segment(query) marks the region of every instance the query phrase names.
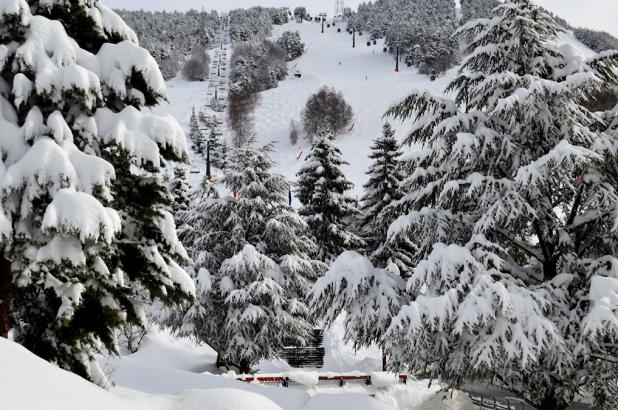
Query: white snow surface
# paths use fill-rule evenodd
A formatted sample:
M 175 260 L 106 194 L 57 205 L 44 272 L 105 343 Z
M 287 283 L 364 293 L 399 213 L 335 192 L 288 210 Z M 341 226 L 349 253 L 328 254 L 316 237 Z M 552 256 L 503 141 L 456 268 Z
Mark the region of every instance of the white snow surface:
M 427 75 L 419 74 L 416 68 L 408 68 L 402 62 L 399 73 L 395 73 L 395 62 L 392 55 L 383 52 L 383 40 L 378 40 L 377 45 L 366 46 L 369 35 L 357 36 L 356 48 L 352 48 L 352 36 L 348 34 L 342 24 L 326 29 L 323 35 L 319 24 L 291 22 L 282 26 L 275 26 L 273 36 L 277 37 L 285 31 L 298 31 L 307 49 L 302 57 L 289 63 L 289 77 L 276 88 L 263 92 L 255 114 L 257 139 L 260 144 L 276 142 L 273 158 L 277 163 L 276 171 L 291 181 L 296 181 L 296 176 L 310 150 L 310 142 L 302 135 L 297 145 L 292 145 L 289 139 L 289 129 L 292 118 L 300 123 L 302 111 L 309 96 L 325 85 L 340 90 L 354 111 L 354 127 L 336 140 L 345 160 L 350 164 L 343 167 L 345 175 L 355 185 L 350 195 L 360 198 L 368 178 L 365 173 L 369 163 L 368 157 L 372 141 L 381 135 L 384 121 L 382 117 L 386 110 L 410 94 L 412 90 L 426 90 L 435 95 L 441 95 L 456 73 L 456 67 L 441 75 L 433 83 Z M 207 101 L 207 82 L 188 82 L 179 77 L 167 83 L 169 103 L 154 109 L 157 113 L 173 115 L 185 128 L 185 133 L 189 136 L 189 123 L 192 107 L 203 108 Z M 584 58 L 592 57 L 595 53 L 580 42 L 570 32 L 559 35 L 557 42 L 563 51 L 580 55 Z M 398 140 L 404 139 L 412 126 L 391 119 L 387 119 L 394 127 Z M 203 174 L 203 160 L 195 156 L 192 160 L 192 170 L 200 173 L 192 174 L 192 183 L 199 183 Z M 303 75 L 299 80 L 292 75 L 298 70 Z M 294 205 L 300 205 L 295 198 Z
M 221 375 L 214 365 L 217 354 L 207 346 L 198 346 L 190 339 L 180 339 L 163 331 L 155 331 L 146 337 L 138 353 L 114 358 L 102 357 L 98 360 L 117 386 L 109 393 L 38 358 L 14 343 L 0 338 L 0 396 L 6 408 L 27 409 L 123 409 L 182 410 L 189 409 L 316 410 L 471 409 L 463 394 L 453 400 L 445 400 L 435 395 L 439 386 L 428 387 L 427 381 L 409 380 L 407 385 L 395 384 L 393 375 L 379 373 L 382 355 L 378 348 L 355 350 L 343 340 L 343 317 L 326 331 L 324 341 L 326 352 L 324 369 L 293 370 L 283 361 L 259 362 L 260 372 L 285 373 L 303 385 L 295 388 L 269 387 L 239 382 Z M 358 36 L 356 49 L 351 48 L 351 37 L 343 30 L 339 34 L 334 27 L 321 34 L 318 24 L 292 22 L 276 29 L 276 34 L 288 30 L 299 31 L 308 48 L 306 54 L 290 64 L 290 73 L 301 71 L 303 78 L 283 81 L 278 88 L 264 92 L 256 114 L 256 129 L 260 143 L 277 142 L 274 158 L 278 161 L 278 171 L 293 181 L 311 145 L 303 137 L 295 147 L 289 142 L 288 129 L 291 118 L 297 120 L 308 97 L 325 84 L 341 91 L 355 112 L 354 128 L 336 140 L 348 165 L 343 169 L 355 186 L 353 194 L 359 196 L 367 178 L 365 174 L 371 143 L 381 133 L 382 115 L 390 106 L 409 94 L 412 89 L 425 89 L 439 95 L 455 73 L 454 68 L 433 82 L 413 69 L 403 67 L 401 73 L 395 73 L 392 55 L 382 52 L 383 42 L 367 47 L 367 36 Z M 96 125 L 88 124 L 103 140 L 119 142 L 141 161 L 158 163 L 158 150 L 162 148 L 182 152 L 185 145 L 177 124 L 169 117 L 158 123 L 146 113 L 137 114 L 129 109 L 118 114 L 98 110 Z M 192 106 L 202 107 L 207 103 L 207 83 L 191 83 L 178 78 L 167 83 L 169 103 L 155 109 L 155 113 L 170 114 L 187 129 Z M 114 70 L 128 71 L 129 67 L 100 66 L 95 55 L 62 55 L 55 44 L 39 45 L 37 51 L 46 50 L 55 57 L 47 67 L 52 71 L 71 66 L 60 61 L 76 63 L 101 76 L 105 84 L 121 93 L 123 84 L 116 84 Z M 369 372 L 383 388 L 369 392 L 365 386 L 326 387 L 314 386 L 317 372 Z M 14 127 L 15 113 L 8 109 L 0 96 L 0 125 L 6 136 L 0 143 L 0 151 L 17 152 L 4 146 L 22 144 L 25 131 Z M 616 319 L 606 308 L 616 297 L 615 281 L 598 280 L 590 295 L 603 321 Z M 92 209 L 101 217 L 99 226 L 84 229 L 91 234 L 108 237 L 114 233 L 117 221 L 102 208 Z M 66 167 L 55 171 L 75 178 L 74 184 L 96 185 L 102 181 L 83 180 L 80 165 L 72 158 L 63 162 Z M 77 264 L 82 262 L 78 243 L 63 244 L 60 237 L 50 247 L 66 246 L 65 258 Z M 62 205 L 61 211 L 49 216 L 49 226 L 57 226 L 61 220 L 68 226 L 79 221 L 64 214 L 69 207 Z M 155 93 L 164 90 L 151 68 L 150 59 L 140 59 L 141 71 L 155 83 Z M 54 137 L 72 143 L 62 123 L 48 124 Z M 26 3 L 22 0 L 0 0 L 0 7 L 17 10 Z M 67 78 L 82 81 L 81 87 L 96 87 L 80 70 Z M 587 57 L 590 51 L 566 34 L 560 41 L 578 48 Z M 15 91 L 22 99 L 29 93 L 28 85 L 24 80 Z M 107 10 L 99 7 L 103 27 L 118 23 L 105 17 Z M 105 50 L 110 54 L 134 49 L 127 41 L 114 50 Z M 393 122 L 400 140 L 410 126 Z M 0 214 L 0 233 L 11 227 Z M 193 158 L 192 169 L 202 170 L 203 162 Z M 0 49 L 0 67 L 7 51 Z M 152 135 L 164 135 L 164 139 L 152 141 Z M 36 122 L 33 131 L 44 125 Z M 73 45 L 62 52 L 70 53 Z M 197 173 L 192 182 L 200 181 Z M 39 257 L 50 257 L 43 252 Z M 168 237 L 172 244 L 176 238 Z
M 2 407 L 8 409 L 31 410 L 62 410 L 81 409 L 87 407 L 92 410 L 128 410 L 133 408 L 125 399 L 104 390 L 71 373 L 59 369 L 34 355 L 19 345 L 0 337 L 0 361 L 2 365 L 0 369 L 0 394 L 2 398 Z

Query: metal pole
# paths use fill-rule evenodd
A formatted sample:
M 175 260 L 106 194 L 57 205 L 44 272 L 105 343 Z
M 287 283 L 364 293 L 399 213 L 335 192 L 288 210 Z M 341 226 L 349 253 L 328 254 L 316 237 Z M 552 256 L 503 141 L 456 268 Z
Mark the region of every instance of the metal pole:
M 356 48 L 356 31 L 357 30 L 353 29 L 353 48 Z
M 399 56 L 400 50 L 399 46 L 397 46 L 396 53 L 396 67 L 395 71 L 398 72 L 399 72 Z
M 206 168 L 207 179 L 210 181 L 212 181 L 211 169 L 211 157 L 210 153 L 211 143 L 209 140 L 207 143 L 207 170 Z

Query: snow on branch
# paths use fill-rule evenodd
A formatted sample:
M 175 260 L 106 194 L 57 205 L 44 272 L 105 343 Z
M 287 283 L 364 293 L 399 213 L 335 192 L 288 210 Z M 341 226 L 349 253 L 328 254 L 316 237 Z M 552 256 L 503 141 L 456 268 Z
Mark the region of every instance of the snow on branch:
M 116 113 L 106 108 L 99 109 L 95 114 L 95 118 L 98 128 L 98 138 L 106 145 L 115 145 L 135 158 L 137 165 L 150 165 L 158 169 L 161 164 L 161 153 L 167 153 L 178 159 L 184 159 L 187 151 L 186 142 L 183 130 L 176 120 L 170 116 L 159 116 L 140 111 L 129 105 L 123 111 Z

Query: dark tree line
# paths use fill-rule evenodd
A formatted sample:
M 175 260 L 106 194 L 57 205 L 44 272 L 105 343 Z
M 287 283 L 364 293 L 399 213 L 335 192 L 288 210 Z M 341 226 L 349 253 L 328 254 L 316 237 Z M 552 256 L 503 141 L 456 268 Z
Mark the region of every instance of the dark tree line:
M 399 47 L 400 58 L 405 62 L 415 66 L 424 74 L 428 74 L 433 71 L 440 72 L 445 71 L 457 62 L 458 42 L 454 35 L 458 25 L 454 1 L 446 0 L 379 0 L 373 3 L 366 3 L 361 5 L 358 10 L 349 20 L 349 27 L 359 32 L 367 32 L 372 39 L 385 38 L 387 47 L 393 52 Z
M 230 35 L 233 41 L 248 41 L 257 38 L 270 36 L 274 25 L 282 25 L 289 21 L 289 8 L 276 8 L 254 7 L 249 9 L 242 9 L 232 10 L 229 15 L 230 19 Z
M 228 100 L 228 122 L 234 133 L 236 146 L 242 145 L 250 138 L 253 131 L 253 112 L 259 100 L 259 92 L 277 87 L 279 82 L 287 76 L 287 53 L 275 43 L 269 40 L 251 41 L 240 43 L 235 47 L 231 62 L 230 89 Z
M 163 75 L 167 79 L 172 78 L 180 71 L 183 64 L 189 58 L 199 49 L 209 49 L 214 42 L 216 29 L 219 24 L 219 17 L 216 11 L 209 12 L 190 10 L 186 12 L 147 11 L 141 10 L 133 11 L 123 10 L 116 11 L 137 34 L 141 46 L 147 49 L 158 63 Z

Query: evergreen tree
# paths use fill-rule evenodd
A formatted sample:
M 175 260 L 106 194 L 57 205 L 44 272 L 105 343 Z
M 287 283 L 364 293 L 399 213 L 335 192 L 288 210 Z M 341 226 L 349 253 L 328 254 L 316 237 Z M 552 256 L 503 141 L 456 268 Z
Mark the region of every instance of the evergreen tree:
M 372 152 L 369 157 L 373 162 L 368 171 L 369 181 L 364 185 L 365 191 L 361 201 L 362 205 L 361 209 L 363 213 L 360 225 L 364 239 L 367 243 L 370 254 L 377 250 L 380 244 L 386 241 L 387 229 L 391 222 L 383 212 L 392 202 L 399 200 L 402 196 L 400 186 L 402 181 L 400 157 L 401 153 L 398 142 L 394 136 L 394 131 L 389 123 L 385 123 L 383 130 L 383 135 L 376 139 L 372 147 Z
M 461 19 L 461 23 L 465 24 L 473 20 L 476 20 L 482 18 L 490 18 L 493 9 L 501 3 L 497 0 L 461 0 L 461 11 L 462 15 Z
M 189 136 L 191 140 L 193 151 L 197 154 L 203 154 L 205 151 L 205 140 L 203 131 L 201 123 L 199 118 L 194 107 L 191 114 L 190 123 L 190 132 Z
M 6 336 L 7 312 L 17 342 L 41 357 L 104 386 L 109 385 L 94 356 L 103 350 L 116 351 L 115 331 L 125 324 L 143 325 L 144 306 L 139 298 L 160 299 L 169 304 L 184 302 L 193 292 L 193 282 L 178 265 L 188 258 L 176 235 L 173 217 L 163 210 L 170 195 L 156 176 L 163 162 L 187 158 L 182 128 L 174 121 L 141 111 L 141 107 L 153 107 L 166 97 L 165 83 L 152 57 L 137 45 L 137 38 L 118 16 L 95 0 L 84 2 L 51 2 L 4 0 L 0 2 L 0 47 L 2 75 L 0 126 L 2 130 L 0 180 L 1 191 L 0 234 L 3 257 L 0 290 L 2 303 L 1 336 Z
M 345 252 L 337 258 L 327 273 L 316 282 L 311 292 L 312 307 L 327 325 L 332 324 L 341 314 L 345 312 L 345 336 L 358 348 L 376 345 L 383 346 L 384 342 L 382 338 L 393 316 L 397 314 L 402 302 L 405 285 L 397 265 L 388 260 L 389 254 L 380 245 L 387 241 L 386 234 L 392 218 L 389 206 L 401 198 L 401 152 L 392 127 L 388 123 L 384 125 L 382 136 L 375 140 L 370 157 L 373 161 L 367 173 L 370 178 L 365 188 L 359 225 L 371 257 L 367 258 L 355 252 Z
M 277 41 L 277 44 L 286 52 L 288 61 L 294 60 L 300 57 L 304 54 L 305 50 L 305 44 L 302 42 L 300 34 L 297 32 L 285 31 Z
M 308 229 L 304 221 L 288 204 L 288 184 L 283 177 L 272 172 L 271 145 L 258 149 L 249 146 L 233 150 L 223 183 L 234 194 L 223 198 L 215 198 L 202 191 L 196 207 L 184 214 L 183 221 L 188 227 L 180 234 L 185 243 L 191 244 L 190 252 L 203 278 L 202 283 L 209 283 L 198 296 L 199 304 L 191 307 L 185 316 L 182 325 L 183 332 L 194 335 L 211 346 L 219 353 L 220 359 L 246 372 L 259 360 L 276 357 L 287 343 L 304 344 L 310 336 L 312 320 L 305 302 L 306 295 L 315 280 L 325 270 L 322 264 L 312 259 L 317 250 L 316 246 L 305 233 Z
M 225 159 L 225 148 L 222 146 L 226 143 L 222 139 L 222 134 L 218 131 L 217 126 L 213 126 L 210 130 L 209 138 L 208 143 L 210 147 L 210 152 L 212 164 L 216 167 L 220 169 L 224 169 Z
M 185 12 L 173 11 L 120 10 L 116 11 L 136 33 L 139 40 L 140 45 L 149 51 L 160 67 L 166 80 L 176 76 L 180 68 L 181 63 L 192 57 L 194 50 L 199 48 L 206 49 L 210 48 L 214 45 L 216 29 L 221 26 L 221 20 L 216 11 L 211 12 L 191 10 Z
M 355 348 L 372 347 L 378 345 L 384 349 L 385 341 L 384 336 L 389 327 L 392 319 L 398 312 L 404 300 L 405 281 L 401 277 L 398 267 L 394 264 L 388 263 L 385 268 L 376 268 L 368 258 L 352 251 L 347 251 L 338 256 L 324 276 L 318 279 L 311 291 L 311 307 L 327 326 L 331 325 L 344 313 L 345 338 L 353 343 Z M 383 366 L 386 371 L 386 357 L 383 357 Z
M 473 42 L 457 78 L 448 86 L 456 100 L 415 93 L 388 112 L 397 118 L 414 118 L 416 122 L 407 142 L 425 147 L 413 162 L 414 169 L 405 183 L 407 212 L 390 226 L 389 243 L 403 236 L 414 245 L 409 258 L 408 304 L 404 305 L 385 336 L 395 367 L 405 364 L 457 384 L 470 379 L 484 378 L 512 390 L 540 409 L 565 409 L 580 391 L 594 392 L 598 408 L 614 408 L 616 395 L 611 393 L 616 349 L 618 300 L 609 294 L 618 287 L 616 271 L 618 244 L 615 223 L 618 192 L 615 162 L 618 152 L 612 138 L 598 132 L 600 120 L 581 105 L 591 93 L 617 84 L 618 53 L 606 53 L 585 62 L 573 57 L 568 47 L 555 48 L 556 36 L 561 30 L 551 17 L 528 0 L 512 0 L 497 6 L 492 19 L 468 23 L 459 33 Z
M 173 197 L 173 204 L 172 209 L 176 215 L 179 211 L 187 210 L 190 205 L 190 195 L 191 197 L 190 188 L 187 179 L 187 171 L 185 167 L 181 166 L 176 166 L 174 169 L 174 178 L 171 190 L 171 193 Z
M 300 213 L 305 219 L 319 248 L 319 259 L 325 262 L 330 262 L 344 251 L 356 249 L 363 247 L 364 243 L 357 235 L 350 231 L 347 223 L 361 212 L 355 207 L 351 199 L 344 194 L 354 186 L 345 177 L 340 168 L 345 163 L 341 158 L 341 152 L 334 144 L 334 134 L 330 131 L 322 130 L 303 167 L 298 174 L 298 184 L 297 195 L 302 205 Z

